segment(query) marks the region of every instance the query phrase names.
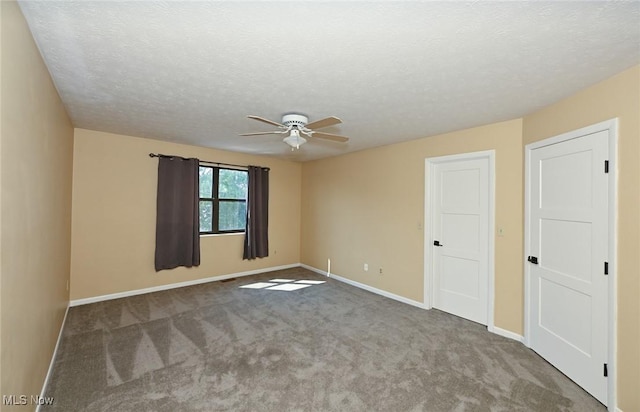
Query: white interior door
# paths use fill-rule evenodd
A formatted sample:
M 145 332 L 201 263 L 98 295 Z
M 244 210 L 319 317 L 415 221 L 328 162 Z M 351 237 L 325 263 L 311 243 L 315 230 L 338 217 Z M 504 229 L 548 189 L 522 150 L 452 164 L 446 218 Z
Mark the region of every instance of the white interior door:
M 482 324 L 487 325 L 488 315 L 489 229 L 489 158 L 485 158 L 455 160 L 435 163 L 432 169 L 432 235 L 433 307 Z
M 604 375 L 608 347 L 608 280 L 605 272 L 608 259 L 608 176 L 605 172 L 605 161 L 608 157 L 608 131 L 603 131 L 530 150 L 528 163 L 529 195 L 527 236 L 529 247 L 528 253 L 529 293 L 529 345 L 538 353 L 603 403 L 607 403 L 607 379 Z

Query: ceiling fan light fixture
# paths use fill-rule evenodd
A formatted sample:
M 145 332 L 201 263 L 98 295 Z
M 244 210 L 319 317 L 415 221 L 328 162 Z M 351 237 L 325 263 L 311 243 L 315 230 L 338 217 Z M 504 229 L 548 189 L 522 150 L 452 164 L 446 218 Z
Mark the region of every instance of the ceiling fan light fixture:
M 284 135 L 283 142 L 290 146 L 292 151 L 299 149 L 299 147 L 307 142 L 307 138 L 322 139 L 343 143 L 349 140 L 347 137 L 319 131 L 315 130 L 343 123 L 339 118 L 332 116 L 318 120 L 309 123 L 306 115 L 294 113 L 290 113 L 283 115 L 281 123 L 258 116 L 248 114 L 248 118 L 272 125 L 279 129 L 268 132 L 261 132 L 243 133 L 239 136 L 278 135 Z
M 299 130 L 295 129 L 291 130 L 290 135 L 284 138 L 283 141 L 294 149 L 299 149 L 299 147 L 308 141 L 305 138 L 301 136 Z

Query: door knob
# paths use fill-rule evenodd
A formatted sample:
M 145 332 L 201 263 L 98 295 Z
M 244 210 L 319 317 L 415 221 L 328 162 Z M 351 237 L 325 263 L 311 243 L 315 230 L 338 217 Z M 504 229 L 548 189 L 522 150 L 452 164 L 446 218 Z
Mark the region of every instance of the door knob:
M 436 246 L 440 247 L 444 246 L 437 240 L 434 240 L 433 245 Z

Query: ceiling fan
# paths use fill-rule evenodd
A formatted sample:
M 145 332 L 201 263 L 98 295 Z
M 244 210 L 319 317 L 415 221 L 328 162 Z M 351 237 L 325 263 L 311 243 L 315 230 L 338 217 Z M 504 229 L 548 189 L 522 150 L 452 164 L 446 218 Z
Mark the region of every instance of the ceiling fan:
M 251 115 L 247 116 L 248 118 L 260 121 L 278 127 L 278 130 L 267 132 L 257 132 L 240 134 L 240 136 L 254 136 L 259 135 L 282 134 L 286 135 L 282 141 L 291 146 L 291 150 L 299 149 L 301 145 L 307 142 L 307 139 L 303 136 L 320 138 L 340 142 L 348 142 L 348 137 L 322 132 L 314 130 L 342 123 L 340 119 L 332 116 L 309 123 L 307 116 L 300 114 L 290 113 L 283 115 L 281 123 L 257 116 Z

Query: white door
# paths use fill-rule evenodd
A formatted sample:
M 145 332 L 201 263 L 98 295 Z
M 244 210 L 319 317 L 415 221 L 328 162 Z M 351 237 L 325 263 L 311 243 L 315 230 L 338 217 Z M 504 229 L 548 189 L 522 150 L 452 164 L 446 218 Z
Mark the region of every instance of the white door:
M 432 233 L 433 237 L 431 241 L 433 264 L 433 307 L 476 322 L 486 325 L 488 317 L 488 293 L 489 251 L 489 157 L 468 160 L 455 160 L 434 164 L 432 170 Z
M 529 284 L 529 345 L 538 353 L 603 403 L 607 404 L 607 382 L 604 373 L 607 354 L 608 330 L 608 280 L 606 275 L 608 256 L 608 176 L 605 172 L 605 161 L 608 157 L 608 131 L 602 131 L 531 150 L 528 164 L 529 194 L 528 260 Z

